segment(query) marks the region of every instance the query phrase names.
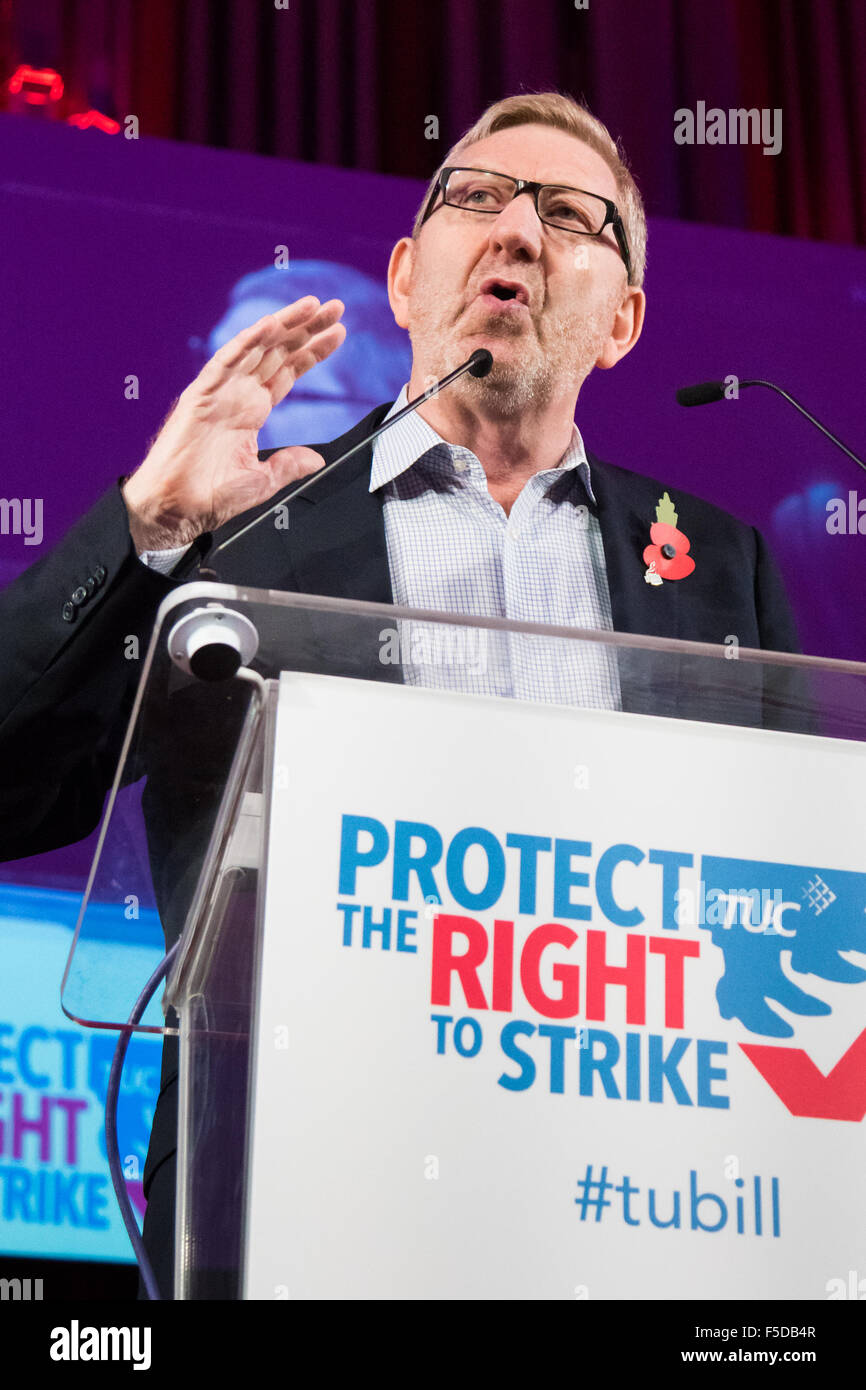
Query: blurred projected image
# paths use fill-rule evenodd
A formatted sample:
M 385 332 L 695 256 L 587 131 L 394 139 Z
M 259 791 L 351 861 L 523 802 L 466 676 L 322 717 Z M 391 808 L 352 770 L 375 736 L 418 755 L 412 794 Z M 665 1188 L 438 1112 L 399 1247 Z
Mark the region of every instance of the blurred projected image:
M 341 435 L 378 404 L 395 398 L 410 375 L 411 359 L 408 335 L 395 324 L 384 285 L 351 266 L 321 260 L 298 260 L 286 268 L 267 267 L 244 276 L 231 291 L 229 309 L 207 338 L 206 354 L 208 358 L 230 339 L 265 315 L 308 295 L 316 295 L 322 303 L 336 297 L 344 301 L 347 338 L 338 350 L 301 377 L 286 399 L 274 408 L 259 434 L 259 447 L 263 449 L 294 443 L 320 443 Z

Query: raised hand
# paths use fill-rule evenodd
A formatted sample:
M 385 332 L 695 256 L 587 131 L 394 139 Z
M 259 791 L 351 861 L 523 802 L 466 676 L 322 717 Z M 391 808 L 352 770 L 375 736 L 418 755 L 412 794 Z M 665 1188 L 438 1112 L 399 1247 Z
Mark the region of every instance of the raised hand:
M 222 346 L 179 397 L 140 466 L 122 487 L 133 541 L 139 552 L 187 545 L 204 531 L 212 531 L 239 514 L 262 503 L 300 477 L 314 472 L 325 464 L 321 456 L 306 446 L 280 448 L 265 461 L 258 460 L 258 434 L 271 410 L 288 394 L 298 377 L 331 354 L 344 341 L 346 329 L 339 321 L 345 307 L 338 299 L 322 304 L 312 295 L 260 320 Z

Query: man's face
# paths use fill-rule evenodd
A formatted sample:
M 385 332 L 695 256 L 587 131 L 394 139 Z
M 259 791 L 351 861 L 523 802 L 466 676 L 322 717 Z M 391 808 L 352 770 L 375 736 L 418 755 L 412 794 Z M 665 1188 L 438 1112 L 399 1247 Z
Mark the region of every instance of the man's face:
M 420 390 L 467 358 L 476 347 L 488 347 L 494 355 L 494 371 L 481 382 L 465 376 L 458 385 L 510 415 L 533 403 L 576 397 L 581 382 L 594 365 L 610 366 L 632 345 L 613 347 L 614 340 L 627 338 L 620 307 L 627 306 L 626 318 L 642 318 L 643 294 L 628 288 L 625 268 L 610 226 L 596 239 L 540 223 L 530 194 L 516 196 L 497 216 L 439 205 L 413 241 L 406 239 L 395 249 L 388 282 L 396 320 L 410 331 L 414 359 L 412 386 Z M 462 150 L 453 163 L 535 181 L 571 186 L 617 201 L 614 173 L 596 152 L 569 134 L 539 124 L 503 130 Z M 499 280 L 520 288 L 519 297 L 501 301 L 490 289 L 490 282 Z

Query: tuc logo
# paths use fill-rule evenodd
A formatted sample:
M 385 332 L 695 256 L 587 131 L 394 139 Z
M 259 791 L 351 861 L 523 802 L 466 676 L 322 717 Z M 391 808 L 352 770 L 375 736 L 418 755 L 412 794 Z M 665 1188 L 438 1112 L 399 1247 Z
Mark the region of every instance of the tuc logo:
M 796 1030 L 773 1005 L 805 1018 L 831 1015 L 831 1006 L 805 986 L 809 977 L 845 984 L 863 984 L 866 970 L 847 957 L 850 952 L 866 953 L 866 873 L 720 857 L 702 856 L 701 880 L 708 900 L 714 898 L 722 908 L 699 923 L 723 954 L 724 968 L 715 993 L 722 1018 L 739 1020 L 753 1033 L 773 1038 L 792 1038 Z M 828 1074 L 823 1074 L 802 1048 L 741 1042 L 741 1049 L 793 1115 L 861 1121 L 866 1113 L 866 1033 L 862 1032 Z M 803 984 L 794 981 L 785 968 L 785 954 L 792 974 L 803 977 Z

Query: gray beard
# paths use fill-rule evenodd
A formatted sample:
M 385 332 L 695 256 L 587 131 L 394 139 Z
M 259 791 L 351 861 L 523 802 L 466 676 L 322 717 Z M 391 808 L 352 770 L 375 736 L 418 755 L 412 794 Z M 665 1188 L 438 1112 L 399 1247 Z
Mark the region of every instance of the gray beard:
M 529 407 L 538 408 L 572 390 L 575 397 L 609 335 L 613 309 L 620 299 L 618 294 L 609 304 L 598 306 L 590 313 L 547 325 L 543 343 L 536 338 L 527 341 L 527 351 L 522 361 L 506 362 L 496 360 L 496 338 L 514 337 L 526 332 L 521 323 L 493 315 L 479 322 L 478 332 L 487 336 L 494 359 L 493 368 L 485 378 L 477 379 L 467 373 L 449 388 L 471 405 L 483 405 L 487 413 L 506 419 L 519 415 Z M 448 332 L 436 324 L 429 327 L 409 328 L 414 354 L 434 363 L 433 374 L 440 378 L 457 365 Z

